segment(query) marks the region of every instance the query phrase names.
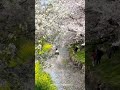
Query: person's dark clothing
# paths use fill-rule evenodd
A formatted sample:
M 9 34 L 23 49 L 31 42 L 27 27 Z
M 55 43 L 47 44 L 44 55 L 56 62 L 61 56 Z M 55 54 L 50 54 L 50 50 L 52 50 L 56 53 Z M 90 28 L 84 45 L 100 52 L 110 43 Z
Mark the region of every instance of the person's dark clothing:
M 101 90 L 101 84 L 98 84 L 97 86 L 97 90 Z
M 110 60 L 112 53 L 112 48 L 109 48 L 107 52 L 107 55 Z
M 93 61 L 92 62 L 93 66 L 95 66 L 96 62 L 96 54 L 95 50 L 92 54 Z
M 76 53 L 78 49 L 78 47 L 75 47 L 74 52 Z
M 97 48 L 96 55 L 96 64 L 100 64 L 101 57 L 103 56 L 103 51 L 102 51 L 98 49 Z
M 107 55 L 109 59 L 110 59 L 113 54 L 118 50 L 119 50 L 119 46 L 113 46 L 109 48 L 107 52 Z
M 115 53 L 118 49 L 119 51 L 119 46 L 112 46 L 113 53 Z

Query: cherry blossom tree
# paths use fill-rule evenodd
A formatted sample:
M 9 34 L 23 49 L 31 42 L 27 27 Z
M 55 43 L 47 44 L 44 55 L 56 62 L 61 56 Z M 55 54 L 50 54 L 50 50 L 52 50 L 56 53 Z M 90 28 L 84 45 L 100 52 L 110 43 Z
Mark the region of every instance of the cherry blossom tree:
M 85 1 L 83 0 L 52 0 L 48 0 L 44 2 L 42 0 L 40 1 L 36 0 L 36 39 L 39 36 L 46 36 L 49 41 L 50 42 L 58 46 L 58 45 L 62 46 L 81 41 L 81 44 L 85 42 L 85 15 L 84 11 L 85 5 Z

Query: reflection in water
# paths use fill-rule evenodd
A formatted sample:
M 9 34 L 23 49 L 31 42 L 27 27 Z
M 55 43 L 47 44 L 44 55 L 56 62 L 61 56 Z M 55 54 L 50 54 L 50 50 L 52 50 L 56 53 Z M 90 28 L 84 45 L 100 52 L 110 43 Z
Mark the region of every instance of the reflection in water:
M 58 90 L 85 90 L 84 79 L 85 78 L 84 75 L 85 75 L 84 71 L 83 71 L 79 69 L 74 67 L 74 65 L 70 62 L 68 60 L 69 56 L 68 52 L 66 48 L 61 48 L 60 50 L 59 48 L 60 54 L 61 55 L 55 56 L 52 58 L 47 60 L 46 62 L 47 66 L 44 70 L 50 74 L 52 78 L 52 79 L 55 83 L 58 88 Z

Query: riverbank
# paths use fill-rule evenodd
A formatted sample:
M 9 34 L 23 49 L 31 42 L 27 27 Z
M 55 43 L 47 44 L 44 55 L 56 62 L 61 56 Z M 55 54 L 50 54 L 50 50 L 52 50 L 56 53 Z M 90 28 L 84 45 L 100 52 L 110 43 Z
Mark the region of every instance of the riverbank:
M 69 52 L 70 60 L 75 66 L 82 68 L 82 66 L 85 66 L 85 49 L 84 48 L 80 50 L 79 48 L 76 53 L 74 52 L 73 48 L 69 48 Z
M 54 83 L 51 79 L 50 75 L 43 71 L 42 65 L 41 65 L 39 61 L 38 60 L 35 64 L 35 90 L 57 90 L 57 88 Z
M 119 55 L 120 51 L 117 52 L 113 55 L 111 59 L 108 59 L 106 55 L 106 54 L 102 57 L 101 62 L 100 64 L 95 66 L 96 67 L 92 67 L 91 58 L 89 58 L 90 56 L 91 55 L 87 53 L 86 58 L 86 70 L 85 68 L 86 72 L 86 81 L 87 79 L 86 83 L 90 85 L 88 86 L 92 86 L 93 90 L 97 90 L 96 89 L 99 83 L 100 85 L 101 83 L 100 88 L 103 90 L 119 90 L 120 86 L 119 87 L 120 83 L 120 68 L 119 70 L 120 66 L 120 62 L 119 60 L 120 56 Z
M 69 59 L 69 51 L 65 48 L 61 48 L 60 50 L 59 48 L 60 54 L 55 56 L 54 57 L 49 59 L 45 62 L 47 67 L 44 68 L 44 71 L 48 73 L 49 73 L 52 78 L 52 79 L 55 83 L 56 87 L 57 85 L 58 90 L 85 90 L 85 72 L 79 68 L 74 66 L 72 62 Z

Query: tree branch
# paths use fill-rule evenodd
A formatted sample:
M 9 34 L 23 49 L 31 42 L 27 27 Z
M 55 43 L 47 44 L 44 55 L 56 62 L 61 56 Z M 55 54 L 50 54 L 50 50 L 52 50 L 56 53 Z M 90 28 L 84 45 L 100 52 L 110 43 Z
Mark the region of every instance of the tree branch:
M 21 5 L 25 3 L 26 2 L 28 1 L 26 0 L 24 1 L 19 3 L 19 5 Z

